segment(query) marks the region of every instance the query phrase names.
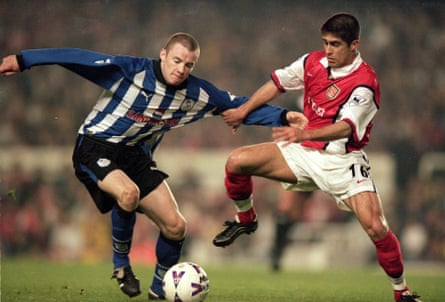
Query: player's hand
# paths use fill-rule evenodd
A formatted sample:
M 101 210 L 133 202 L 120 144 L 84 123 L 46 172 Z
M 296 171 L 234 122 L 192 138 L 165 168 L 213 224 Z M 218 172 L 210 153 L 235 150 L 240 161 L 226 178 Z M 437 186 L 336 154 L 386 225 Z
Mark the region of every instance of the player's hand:
M 242 124 L 243 121 L 245 117 L 245 113 L 239 108 L 235 108 L 233 109 L 229 109 L 225 111 L 221 114 L 225 123 L 230 126 L 232 127 L 232 133 L 235 134 L 237 130 Z
M 285 145 L 295 142 L 299 142 L 303 140 L 304 129 L 305 129 L 308 123 L 308 119 L 302 113 L 294 111 L 290 111 L 286 113 L 286 118 L 289 124 L 289 127 L 276 127 L 272 128 L 272 136 L 275 142 L 286 142 Z
M 20 72 L 20 68 L 17 60 L 17 56 L 15 55 L 8 55 L 2 59 L 2 61 L 0 65 L 0 73 L 5 76 L 10 76 Z
M 290 126 L 296 128 L 301 129 L 305 129 L 308 123 L 308 120 L 303 113 L 298 112 L 294 111 L 290 111 L 286 113 L 286 118 Z
M 275 142 L 285 142 L 285 145 L 292 143 L 304 141 L 305 130 L 300 128 L 289 126 L 286 127 L 273 127 L 272 130 L 272 137 Z

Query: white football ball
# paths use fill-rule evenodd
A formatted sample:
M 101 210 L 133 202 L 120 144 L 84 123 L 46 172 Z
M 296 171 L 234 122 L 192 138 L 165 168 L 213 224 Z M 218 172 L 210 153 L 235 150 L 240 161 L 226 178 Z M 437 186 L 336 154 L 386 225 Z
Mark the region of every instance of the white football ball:
M 209 290 L 209 280 L 205 271 L 200 265 L 190 262 L 181 262 L 171 267 L 165 274 L 162 284 L 166 300 L 170 302 L 203 302 Z

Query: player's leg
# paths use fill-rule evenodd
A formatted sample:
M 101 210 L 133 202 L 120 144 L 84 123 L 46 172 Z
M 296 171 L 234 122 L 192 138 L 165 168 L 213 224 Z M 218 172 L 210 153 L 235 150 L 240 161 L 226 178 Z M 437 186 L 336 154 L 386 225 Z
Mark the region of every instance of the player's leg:
M 167 183 L 165 181 L 141 200 L 140 209 L 152 220 L 156 223 L 160 230 L 156 246 L 156 252 L 157 262 L 153 279 L 150 287 L 149 296 L 149 300 L 155 300 L 163 298 L 162 281 L 166 271 L 172 266 L 178 262 L 180 257 L 183 243 L 186 231 L 186 221 L 178 209 L 177 203 Z
M 132 238 L 136 215 L 134 211 L 130 212 L 123 210 L 116 201 L 114 196 L 118 196 L 119 188 L 124 189 L 120 186 L 121 182 L 116 182 L 114 186 L 109 183 L 117 179 L 122 180 L 123 171 L 117 169 L 112 171 L 101 181 L 101 187 L 105 189 L 109 186 L 113 188 L 114 192 L 107 192 L 99 188 L 97 180 L 93 176 L 93 170 L 87 170 L 86 165 L 80 169 L 76 167 L 76 175 L 79 179 L 85 185 L 93 199 L 100 212 L 105 213 L 111 212 L 112 238 L 113 268 L 112 278 L 117 279 L 120 289 L 128 296 L 133 297 L 140 294 L 140 282 L 134 274 L 130 264 L 129 254 L 131 247 Z M 133 182 L 128 178 L 125 183 L 130 186 Z M 115 179 L 114 175 L 120 175 Z M 75 162 L 75 167 L 79 166 Z M 129 194 L 122 194 L 127 196 Z
M 135 210 L 139 203 L 139 188 L 122 170 L 116 169 L 107 174 L 105 178 L 98 182 L 98 187 L 104 192 L 110 195 L 113 199 L 117 201 L 114 205 L 111 211 L 112 245 L 114 270 L 111 278 L 116 278 L 122 291 L 130 297 L 138 296 L 141 292 L 139 279 L 133 273 L 130 263 L 129 255 L 131 248 L 134 227 L 136 219 L 136 214 Z
M 417 296 L 410 293 L 404 276 L 404 268 L 400 246 L 398 239 L 390 229 L 387 223 L 378 194 L 374 192 L 366 191 L 357 194 L 343 201 L 355 214 L 360 223 L 376 247 L 376 254 L 379 263 L 391 281 L 394 291 L 395 301 L 403 301 L 420 302 Z
M 136 214 L 135 210 L 139 203 L 139 188 L 122 170 L 118 169 L 109 173 L 103 180 L 98 182 L 98 185 L 100 189 L 108 194 L 117 201 L 112 209 L 111 216 L 112 238 L 113 261 L 115 274 L 118 274 L 117 271 L 121 271 L 130 266 L 129 254 L 131 246 L 133 231 L 136 218 Z
M 281 266 L 280 263 L 285 248 L 289 242 L 288 234 L 297 221 L 301 218 L 304 207 L 312 192 L 305 192 L 286 190 L 280 188 L 279 198 L 275 220 L 275 227 L 274 240 L 271 252 L 272 270 L 279 270 Z
M 253 185 L 252 176 L 259 176 L 275 180 L 290 182 L 296 182 L 296 177 L 289 168 L 279 149 L 275 143 L 264 143 L 255 145 L 241 147 L 233 151 L 229 156 L 226 163 L 226 170 L 225 185 L 227 194 L 233 201 L 237 211 L 234 221 L 226 221 L 224 230 L 215 236 L 213 243 L 214 245 L 223 247 L 229 245 L 240 235 L 244 233 L 249 234 L 255 231 L 257 227 L 256 213 L 253 204 L 252 194 L 253 190 Z
M 134 275 L 131 268 L 128 255 L 130 250 L 134 224 L 135 222 L 135 214 L 134 209 L 137 207 L 139 198 L 139 190 L 135 183 L 123 172 L 115 162 L 120 153 L 120 149 L 117 149 L 113 146 L 105 144 L 84 136 L 79 136 L 73 155 L 73 164 L 75 169 L 75 173 L 78 178 L 86 187 L 100 212 L 105 213 L 111 211 L 112 229 L 112 239 L 113 261 L 114 269 L 112 277 L 116 278 L 121 289 L 124 293 L 132 297 L 140 293 L 140 288 L 139 281 Z

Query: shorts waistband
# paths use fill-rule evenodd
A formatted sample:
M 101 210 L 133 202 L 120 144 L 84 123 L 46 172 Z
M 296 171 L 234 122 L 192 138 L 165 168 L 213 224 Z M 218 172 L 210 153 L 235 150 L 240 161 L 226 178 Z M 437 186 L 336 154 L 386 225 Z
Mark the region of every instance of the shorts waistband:
M 115 148 L 121 150 L 132 150 L 139 149 L 137 150 L 144 149 L 140 146 L 129 146 L 122 144 L 110 142 L 100 138 L 90 135 L 79 134 L 77 140 L 78 144 L 82 142 L 82 140 L 86 140 L 92 142 L 103 145 L 104 146 Z
M 76 142 L 76 146 L 80 146 L 78 145 L 81 144 L 82 140 L 87 140 L 94 143 L 102 145 L 107 147 L 116 149 L 120 151 L 133 152 L 137 151 L 138 152 L 142 151 L 146 154 L 151 158 L 152 154 L 151 149 L 149 145 L 142 145 L 130 146 L 122 144 L 110 142 L 92 135 L 78 134 L 78 137 Z

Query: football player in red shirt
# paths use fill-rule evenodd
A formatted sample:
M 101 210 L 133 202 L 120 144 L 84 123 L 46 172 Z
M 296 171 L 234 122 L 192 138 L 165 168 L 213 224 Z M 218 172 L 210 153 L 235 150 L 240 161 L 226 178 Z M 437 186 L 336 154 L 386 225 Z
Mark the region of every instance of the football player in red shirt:
M 362 58 L 358 50 L 359 44 L 360 26 L 358 20 L 350 14 L 340 13 L 329 18 L 321 27 L 321 34 L 324 50 L 307 53 L 288 66 L 274 71 L 270 80 L 258 89 L 247 102 L 236 109 L 226 111 L 223 115 L 225 122 L 236 130 L 249 112 L 255 108 L 269 102 L 289 90 L 304 90 L 304 114 L 307 119 L 307 125 L 302 124 L 273 128 L 273 142 L 241 147 L 235 150 L 230 154 L 226 164 L 225 184 L 228 196 L 232 199 L 237 210 L 235 221 L 226 221 L 224 228 L 213 240 L 214 246 L 229 246 L 240 234 L 250 234 L 256 230 L 258 225 L 252 197 L 252 176 L 258 176 L 282 182 L 285 189 L 304 191 L 313 191 L 319 189 L 331 195 L 336 201 L 339 208 L 353 212 L 375 246 L 378 261 L 392 283 L 395 301 L 420 302 L 419 296 L 410 292 L 404 276 L 404 269 L 399 241 L 389 227 L 384 214 L 381 201 L 370 172 L 370 164 L 363 149 L 368 143 L 375 115 L 380 107 L 380 93 L 378 80 L 374 71 Z

